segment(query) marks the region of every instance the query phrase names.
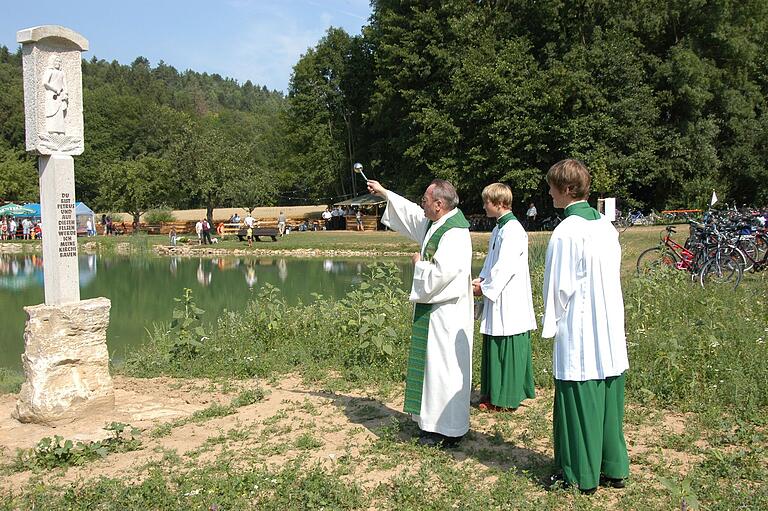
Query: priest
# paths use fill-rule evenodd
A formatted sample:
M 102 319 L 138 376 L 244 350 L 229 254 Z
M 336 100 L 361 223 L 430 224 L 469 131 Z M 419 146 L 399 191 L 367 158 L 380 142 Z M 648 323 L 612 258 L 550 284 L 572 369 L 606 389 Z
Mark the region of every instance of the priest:
M 471 381 L 471 363 L 473 328 L 473 306 L 471 294 L 471 267 L 472 249 L 468 222 L 458 207 L 459 199 L 454 187 L 445 180 L 435 179 L 427 188 L 421 200 L 421 207 L 393 192 L 385 189 L 379 182 L 372 180 L 367 181 L 369 192 L 386 198 L 388 202 L 381 222 L 420 244 L 420 251 L 413 255 L 414 275 L 409 300 L 415 303 L 415 308 L 407 371 L 404 411 L 411 414 L 421 431 L 419 444 L 440 447 L 455 447 L 468 430 Z
M 546 174 L 554 206 L 565 210 L 565 218 L 554 231 L 550 239 L 546 255 L 543 297 L 545 306 L 542 331 L 542 338 L 555 338 L 553 350 L 553 372 L 555 387 L 553 422 L 555 464 L 561 471 L 552 475 L 552 484 L 560 480 L 566 485 L 575 485 L 584 493 L 593 493 L 599 484 L 623 489 L 625 479 L 629 474 L 629 463 L 623 428 L 625 372 L 628 368 L 623 301 L 620 279 L 621 250 L 616 228 L 587 203 L 591 179 L 587 167 L 579 160 L 567 159 L 554 164 Z

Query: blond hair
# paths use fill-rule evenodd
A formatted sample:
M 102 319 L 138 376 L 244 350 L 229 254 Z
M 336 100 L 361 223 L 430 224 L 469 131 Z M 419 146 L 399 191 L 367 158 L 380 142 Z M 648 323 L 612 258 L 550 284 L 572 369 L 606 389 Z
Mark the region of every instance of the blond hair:
M 511 209 L 513 196 L 511 188 L 507 185 L 502 183 L 493 183 L 484 188 L 481 195 L 484 202 L 490 202 L 496 206 L 500 206 L 506 209 Z
M 569 196 L 574 199 L 587 199 L 590 191 L 591 178 L 587 166 L 579 160 L 575 159 L 564 159 L 553 165 L 549 170 L 546 177 L 547 183 L 561 192 L 565 192 Z

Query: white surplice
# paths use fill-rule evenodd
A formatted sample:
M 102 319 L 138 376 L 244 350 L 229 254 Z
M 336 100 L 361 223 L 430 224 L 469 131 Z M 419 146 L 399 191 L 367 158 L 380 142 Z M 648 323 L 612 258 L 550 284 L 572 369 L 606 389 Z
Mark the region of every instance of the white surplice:
M 607 219 L 589 220 L 573 215 L 563 220 L 554 230 L 547 249 L 544 283 L 544 314 L 542 338 L 555 338 L 553 353 L 553 376 L 557 380 L 580 381 L 606 378 L 622 374 L 629 367 L 626 346 L 623 300 L 620 279 L 621 250 L 616 229 Z
M 422 430 L 454 437 L 463 435 L 469 430 L 469 421 L 473 324 L 471 289 L 471 269 L 472 247 L 468 229 L 453 228 L 444 233 L 431 261 L 421 260 L 415 264 L 413 281 L 409 299 L 413 302 L 433 305 L 430 317 L 422 400 L 420 414 L 412 416 Z M 459 211 L 454 209 L 428 228 L 429 221 L 425 216 L 421 207 L 388 190 L 387 195 L 388 203 L 382 218 L 383 224 L 421 244 L 422 255 L 430 237 L 450 217 Z
M 537 326 L 533 307 L 531 285 L 528 261 L 528 236 L 518 220 L 510 220 L 500 229 L 497 225 L 492 232 L 489 242 L 488 253 L 479 277 L 483 279 L 480 287 L 484 298 L 483 314 L 480 327 L 481 333 L 494 336 L 509 336 L 535 330 Z

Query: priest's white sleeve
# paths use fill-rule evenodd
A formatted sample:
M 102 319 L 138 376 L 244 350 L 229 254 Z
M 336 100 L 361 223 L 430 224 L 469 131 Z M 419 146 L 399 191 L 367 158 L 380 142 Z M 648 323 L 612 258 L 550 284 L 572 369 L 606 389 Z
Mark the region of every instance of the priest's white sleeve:
M 544 302 L 544 316 L 542 330 L 542 338 L 556 337 L 558 323 L 566 313 L 570 301 L 576 290 L 576 271 L 578 263 L 575 259 L 577 255 L 573 241 L 567 238 L 552 238 L 548 246 L 546 257 L 543 294 Z
M 391 191 L 386 191 L 386 197 L 388 201 L 385 211 L 382 216 L 382 223 L 397 232 L 407 236 L 421 246 L 428 228 L 429 222 L 420 206 Z

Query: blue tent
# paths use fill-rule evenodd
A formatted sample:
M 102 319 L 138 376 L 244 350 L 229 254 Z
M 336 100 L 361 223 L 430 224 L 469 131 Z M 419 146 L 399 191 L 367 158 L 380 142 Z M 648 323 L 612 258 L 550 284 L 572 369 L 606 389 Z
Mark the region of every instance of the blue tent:
M 23 205 L 24 207 L 34 211 L 31 213 L 17 216 L 21 217 L 40 218 L 41 214 L 40 209 L 40 203 L 28 203 Z
M 94 230 L 96 225 L 95 212 L 82 202 L 76 202 L 75 212 L 77 225 L 78 234 L 86 234 L 86 221 L 90 218 Z M 24 205 L 24 207 L 32 210 L 35 212 L 24 215 L 17 215 L 20 217 L 26 217 L 38 219 L 41 219 L 40 203 L 29 203 Z

